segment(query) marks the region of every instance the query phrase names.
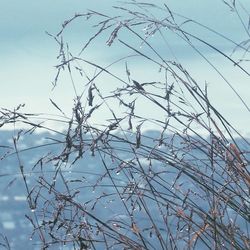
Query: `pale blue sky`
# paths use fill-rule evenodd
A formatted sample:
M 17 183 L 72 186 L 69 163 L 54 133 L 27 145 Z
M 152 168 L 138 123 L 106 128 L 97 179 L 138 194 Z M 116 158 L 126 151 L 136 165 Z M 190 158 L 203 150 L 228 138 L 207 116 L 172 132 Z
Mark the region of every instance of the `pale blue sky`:
M 56 43 L 44 33 L 47 31 L 54 34 L 58 32 L 63 21 L 78 13 L 84 12 L 88 9 L 92 9 L 110 14 L 115 12 L 111 6 L 115 4 L 115 0 L 46 0 L 40 1 L 28 0 L 24 1 L 14 0 L 5 1 L 0 0 L 0 53 L 1 57 L 0 64 L 0 107 L 14 108 L 20 103 L 26 103 L 26 111 L 49 112 L 54 112 L 54 108 L 50 105 L 49 98 L 55 98 L 66 111 L 70 112 L 73 95 L 72 87 L 67 85 L 66 80 L 53 92 L 51 83 L 55 74 L 54 66 L 57 62 L 56 58 L 58 50 Z M 221 0 L 173 0 L 165 1 L 161 0 L 149 1 L 144 0 L 144 2 L 161 4 L 165 2 L 176 12 L 201 22 L 239 42 L 248 38 L 237 18 Z M 201 64 L 199 56 L 186 48 L 172 36 L 170 41 L 177 57 L 183 60 L 184 65 L 200 80 L 211 82 L 211 95 L 214 100 L 228 116 L 229 119 L 236 120 L 242 129 L 245 123 L 249 121 L 249 113 L 245 112 L 235 97 L 222 81 L 205 64 Z M 232 71 L 232 67 L 210 50 L 202 50 L 230 79 L 235 87 L 250 106 L 250 94 L 249 79 L 244 77 L 237 71 Z M 75 44 L 81 45 L 83 40 L 90 36 L 90 28 L 87 23 L 81 22 L 67 31 L 67 37 Z M 104 63 L 123 52 L 122 50 L 106 48 L 102 50 L 102 44 L 97 44 L 97 49 L 90 48 L 88 56 Z M 220 39 L 216 40 L 214 35 L 210 42 L 229 52 L 233 48 Z M 190 24 L 187 28 L 198 36 L 205 37 L 209 40 L 207 33 Z M 246 0 L 241 1 L 247 8 L 250 12 L 250 2 Z M 158 49 L 165 54 L 165 48 L 158 44 Z M 138 72 L 143 70 L 138 67 Z M 143 73 L 146 79 L 147 74 Z M 248 19 L 244 20 L 247 24 Z

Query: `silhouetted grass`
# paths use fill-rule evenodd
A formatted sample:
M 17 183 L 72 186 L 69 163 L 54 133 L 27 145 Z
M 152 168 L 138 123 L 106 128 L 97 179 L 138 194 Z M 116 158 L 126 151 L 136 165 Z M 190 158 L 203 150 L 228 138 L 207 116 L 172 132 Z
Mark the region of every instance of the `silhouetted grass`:
M 179 15 L 170 10 L 166 4 L 161 6 L 133 1 L 116 7 L 117 13 L 115 17 L 93 11 L 83 14 L 78 14 L 64 23 L 57 35 L 53 36 L 60 48 L 58 70 L 53 86 L 58 87 L 61 72 L 65 71 L 69 74 L 75 94 L 71 117 L 53 100 L 49 100 L 61 116 L 53 117 L 31 114 L 23 114 L 19 106 L 15 111 L 1 110 L 2 125 L 10 123 L 27 125 L 25 129 L 19 131 L 13 139 L 14 150 L 19 162 L 21 175 L 26 188 L 28 204 L 33 213 L 26 216 L 34 228 L 33 236 L 39 237 L 42 249 L 48 249 L 54 245 L 67 245 L 75 249 L 250 249 L 249 221 L 250 217 L 249 197 L 250 175 L 248 170 L 249 160 L 249 142 L 218 110 L 209 99 L 209 87 L 194 79 L 179 61 L 167 58 L 154 44 L 152 34 L 163 42 L 167 48 L 170 46 L 164 33 L 173 33 L 198 53 L 228 85 L 240 100 L 243 108 L 249 110 L 247 103 L 236 91 L 233 86 L 199 48 L 196 42 L 202 43 L 233 64 L 243 74 L 249 76 L 247 68 L 217 47 L 187 31 L 186 26 L 191 23 L 200 27 L 232 44 L 234 48 L 243 50 L 248 55 L 248 42 L 237 43 L 216 31 L 193 20 Z M 70 44 L 64 41 L 64 30 L 69 28 L 72 22 L 80 22 L 79 18 L 94 19 L 96 31 L 76 56 L 70 50 Z M 112 52 L 112 46 L 119 46 L 132 53 L 105 66 L 87 59 L 89 45 L 95 45 L 95 39 L 108 35 L 106 42 Z M 19 135 L 29 135 L 40 129 L 52 132 L 47 144 L 21 150 L 18 145 Z M 54 146 L 52 150 L 38 160 L 32 169 L 26 169 L 21 156 L 22 152 L 45 146 Z M 141 75 L 134 75 L 133 60 L 152 67 L 152 79 L 140 81 Z M 243 7 L 235 1 L 224 1 L 240 19 L 239 8 Z M 49 121 L 66 124 L 63 132 L 47 125 Z M 94 122 L 105 112 L 110 116 L 99 125 Z M 27 182 L 27 174 L 31 174 L 35 181 L 32 185 Z M 156 67 L 162 80 L 153 80 Z M 122 74 L 115 66 L 124 64 L 124 70 Z M 149 127 L 159 131 L 154 133 L 144 132 Z M 90 158 L 94 158 L 95 166 L 90 167 Z M 245 144 L 244 148 L 238 144 L 239 139 Z M 242 23 L 249 37 L 247 25 Z M 95 74 L 90 76 L 91 69 Z

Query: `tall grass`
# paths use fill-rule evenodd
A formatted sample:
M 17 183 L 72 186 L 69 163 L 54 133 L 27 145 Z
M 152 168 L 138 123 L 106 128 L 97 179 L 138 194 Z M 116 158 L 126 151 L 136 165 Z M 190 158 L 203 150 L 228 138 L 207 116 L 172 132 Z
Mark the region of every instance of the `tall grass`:
M 20 164 L 20 172 L 26 187 L 28 203 L 32 212 L 26 216 L 34 228 L 32 236 L 39 238 L 42 250 L 65 245 L 77 249 L 250 249 L 250 234 L 249 230 L 250 212 L 249 194 L 250 178 L 248 167 L 249 141 L 223 115 L 211 100 L 208 85 L 192 77 L 175 55 L 170 59 L 155 45 L 154 41 L 160 41 L 168 52 L 172 46 L 170 36 L 174 36 L 197 52 L 210 66 L 225 82 L 239 100 L 244 110 L 250 111 L 247 102 L 237 92 L 233 85 L 206 56 L 200 49 L 199 44 L 210 49 L 225 60 L 234 65 L 238 72 L 249 77 L 248 69 L 242 63 L 248 56 L 248 41 L 237 42 L 194 20 L 181 16 L 169 9 L 167 5 L 157 6 L 152 4 L 133 1 L 116 7 L 117 15 L 112 16 L 94 11 L 76 15 L 64 23 L 57 35 L 51 35 L 59 45 L 57 72 L 53 85 L 55 89 L 60 85 L 61 74 L 68 74 L 75 94 L 71 116 L 64 113 L 54 99 L 50 101 L 60 115 L 56 118 L 21 113 L 20 108 L 14 111 L 1 110 L 3 124 L 12 123 L 20 123 L 30 127 L 20 131 L 14 139 L 14 148 Z M 48 145 L 56 145 L 56 149 L 38 160 L 37 164 L 27 171 L 21 156 L 22 150 L 18 148 L 18 135 L 23 134 L 29 135 L 40 128 L 52 132 Z M 71 50 L 65 32 L 70 30 L 71 25 L 83 19 L 95 23 L 96 32 L 75 55 Z M 129 53 L 105 65 L 98 63 L 98 57 L 94 60 L 87 60 L 91 46 L 96 46 L 103 37 L 111 50 Z M 244 51 L 244 57 L 239 61 L 212 43 L 191 33 L 188 25 L 192 25 L 209 33 L 211 37 L 218 37 L 237 50 Z M 223 1 L 241 21 L 249 40 L 248 28 L 240 14 L 242 4 L 237 1 Z M 136 64 L 152 70 L 151 78 L 147 80 L 138 73 Z M 58 131 L 52 126 L 46 125 L 48 121 L 64 125 L 64 132 Z M 35 185 L 30 185 L 27 180 L 28 171 L 34 171 Z M 155 131 L 147 132 L 148 127 Z M 45 174 L 52 169 L 51 175 Z M 103 116 L 108 117 L 99 122 Z

